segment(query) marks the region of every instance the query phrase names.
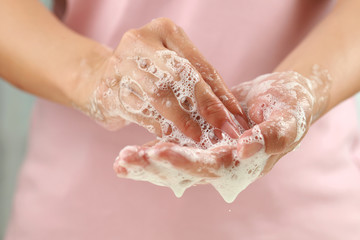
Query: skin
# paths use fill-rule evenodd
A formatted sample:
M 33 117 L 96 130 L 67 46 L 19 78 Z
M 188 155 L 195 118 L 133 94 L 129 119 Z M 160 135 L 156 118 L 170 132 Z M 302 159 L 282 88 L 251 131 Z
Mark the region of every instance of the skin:
M 358 24 L 360 17 L 358 13 L 360 9 L 360 2 L 356 0 L 338 1 L 333 10 L 313 30 L 273 71 L 280 72 L 295 71 L 307 78 L 311 77 L 314 64 L 320 65 L 321 69 L 327 69 L 332 77 L 330 83 L 324 76 L 319 87 L 314 89 L 311 94 L 315 100 L 315 105 L 303 106 L 307 120 L 306 133 L 311 125 L 338 104 L 357 93 L 360 89 L 360 31 Z M 268 154 L 267 164 L 264 168 L 263 173 L 269 172 L 278 160 L 296 147 L 302 139 L 295 141 L 297 122 L 286 110 L 273 113 L 267 120 L 259 110 L 264 102 L 261 97 L 265 92 L 259 92 L 248 98 L 248 85 L 256 89 L 259 84 L 251 81 L 239 85 L 233 89 L 233 93 L 244 108 L 251 106 L 247 112 L 248 118 L 254 122 L 260 127 L 264 142 L 260 144 L 256 142 L 244 143 L 243 139 L 252 134 L 252 128 L 244 132 L 238 142 L 237 148 L 239 156 L 243 159 L 253 156 L 263 150 Z M 172 146 L 161 147 L 163 143 L 151 143 L 153 149 L 161 149 L 161 155 L 169 154 L 156 160 L 174 162 Z M 275 92 L 277 99 L 289 100 L 290 105 L 295 103 L 287 91 L 276 91 L 283 89 L 281 85 L 276 84 L 270 91 Z M 215 172 L 221 165 L 226 166 L 230 159 L 219 158 L 215 167 L 212 163 L 208 166 L 209 172 Z M 198 163 L 193 163 L 189 158 L 187 163 L 182 166 L 172 165 L 182 171 L 189 171 L 189 164 L 193 164 L 195 170 Z M 280 116 L 287 117 L 288 128 L 284 129 L 278 122 Z M 219 149 L 210 149 L 204 153 L 204 158 L 218 154 Z M 136 151 L 121 160 L 126 162 L 138 155 Z M 115 163 L 115 171 L 126 177 L 120 165 Z M 286 82 L 294 81 L 286 77 L 282 79 Z M 150 150 L 148 145 L 144 146 L 145 152 Z M 205 173 L 204 179 L 212 176 Z M 304 80 L 301 84 L 306 87 Z M 261 82 L 267 82 L 266 78 Z
M 179 27 L 167 19 L 160 19 L 136 30 L 131 30 L 126 33 L 115 51 L 111 50 L 92 40 L 79 35 L 67 28 L 40 4 L 34 0 L 0 0 L 0 15 L 4 20 L 0 22 L 1 33 L 0 38 L 0 76 L 15 86 L 30 93 L 67 106 L 75 105 L 82 110 L 87 109 L 89 99 L 101 80 L 109 73 L 108 68 L 114 59 L 122 59 L 125 52 L 126 46 L 141 46 L 151 50 L 168 49 L 175 51 L 179 56 L 187 58 L 195 70 L 201 75 L 202 81 L 198 87 L 210 89 L 205 95 L 197 94 L 200 103 L 199 107 L 205 119 L 221 128 L 225 122 L 233 123 L 229 116 L 230 111 L 243 126 L 251 125 L 250 121 L 246 124 L 238 102 L 245 106 L 261 103 L 260 93 L 253 95 L 252 99 L 247 98 L 248 94 L 244 93 L 242 84 L 231 94 L 213 68 L 201 55 Z M 339 1 L 333 10 L 284 60 L 274 71 L 281 72 L 293 70 L 308 78 L 311 74 L 312 65 L 318 64 L 323 68 L 329 70 L 333 80 L 325 97 L 327 101 L 320 106 L 307 108 L 307 130 L 313 121 L 312 116 L 318 118 L 341 102 L 360 90 L 360 30 L 358 29 L 360 2 L 356 0 Z M 294 141 L 293 133 L 297 123 L 289 123 L 289 127 L 285 132 L 285 137 L 279 140 L 277 132 L 282 128 L 276 124 L 276 118 L 287 113 L 279 112 L 266 119 L 249 111 L 247 116 L 259 126 L 264 126 L 261 130 L 265 142 L 260 147 L 253 144 L 244 144 L 241 139 L 252 133 L 253 129 L 248 130 L 240 137 L 237 149 L 243 158 L 254 155 L 264 147 L 266 152 L 271 156 L 264 171 L 269 171 L 278 159 L 294 148 L 300 141 Z M 173 167 L 191 172 L 198 166 L 187 159 L 182 159 L 182 164 L 174 164 Z M 162 155 L 170 162 L 176 162 L 176 154 L 172 154 L 171 143 L 162 147 Z M 196 139 L 198 135 L 189 130 L 192 123 L 182 125 L 177 126 L 190 137 Z M 215 168 L 222 165 L 227 166 L 229 159 L 219 155 Z M 123 160 L 136 164 L 138 157 L 136 151 Z M 152 143 L 141 147 L 145 149 L 160 147 Z M 278 92 L 277 98 L 288 99 L 288 95 Z M 312 95 L 318 100 L 322 96 L 316 90 Z M 231 100 L 223 102 L 219 99 L 224 94 Z M 208 81 L 211 75 L 215 76 L 216 81 Z M 123 126 L 123 120 L 119 118 L 118 126 Z M 232 137 L 231 128 L 225 128 Z M 207 153 L 217 155 L 216 150 Z M 282 87 L 275 85 L 274 90 Z M 292 81 L 290 77 L 285 81 Z M 287 121 L 293 121 L 291 117 Z M 214 168 L 212 164 L 209 169 Z
M 181 108 L 175 95 L 170 88 L 161 90 L 156 88 L 156 82 L 160 81 L 156 73 L 163 71 L 176 82 L 180 80 L 180 72 L 175 71 L 166 65 L 166 59 L 158 55 L 158 51 L 175 50 L 180 60 L 184 58 L 190 60 L 181 66 L 199 77 L 195 87 L 195 97 L 199 113 L 210 123 L 223 130 L 234 138 L 238 137 L 237 125 L 231 117 L 229 111 L 235 115 L 235 119 L 242 120 L 242 110 L 234 97 L 226 87 L 214 68 L 205 60 L 181 29 L 168 19 L 156 19 L 139 29 L 131 30 L 125 33 L 118 46 L 110 57 L 106 59 L 99 71 L 102 75 L 99 79 L 92 82 L 84 81 L 79 82 L 79 90 L 87 92 L 86 97 L 82 98 L 85 102 L 80 103 L 80 107 L 84 112 L 88 112 L 87 106 L 89 97 L 100 85 L 100 90 L 96 98 L 102 102 L 95 107 L 101 116 L 98 120 L 109 129 L 117 129 L 122 126 L 121 122 L 124 118 L 143 126 L 154 125 L 156 134 L 161 137 L 160 125 L 152 118 L 147 118 L 139 114 L 131 114 L 123 108 L 123 102 L 130 103 L 133 99 L 122 99 L 119 94 L 121 87 L 122 78 L 130 78 L 136 82 L 137 86 L 130 90 L 135 91 L 138 96 L 145 96 L 161 115 L 170 120 L 184 133 L 195 140 L 200 140 L 201 130 L 198 124 L 186 111 Z M 104 98 L 103 94 L 108 88 L 106 82 L 109 78 L 115 81 L 111 89 L 114 95 Z M 229 96 L 228 100 L 222 102 L 218 97 L 224 95 Z M 110 114 L 110 108 L 120 111 L 122 114 Z M 171 102 L 171 108 L 164 108 L 164 102 Z M 157 69 L 154 74 L 148 69 L 152 66 Z M 158 92 L 151 92 L 155 88 Z
M 317 101 L 321 96 L 328 95 L 329 91 L 323 91 L 325 84 L 331 84 L 327 79 L 306 79 L 296 72 L 291 72 L 274 73 L 259 77 L 251 81 L 242 83 L 231 90 L 247 114 L 251 128 L 243 133 L 238 140 L 238 145 L 224 145 L 201 150 L 189 147 L 180 147 L 173 143 L 163 142 L 152 142 L 146 145 L 126 149 L 119 154 L 119 159 L 114 166 L 116 172 L 121 176 L 126 176 L 131 167 L 142 166 L 145 170 L 155 173 L 159 171 L 151 165 L 157 161 L 169 161 L 173 167 L 199 177 L 202 183 L 206 183 L 209 178 L 220 177 L 223 172 L 216 173 L 221 167 L 230 168 L 238 161 L 235 166 L 241 166 L 241 161 L 245 161 L 252 156 L 264 158 L 262 151 L 266 152 L 266 158 L 267 162 L 262 172 L 267 173 L 280 157 L 293 150 L 300 142 L 305 134 L 309 129 L 310 125 L 323 110 L 328 98 L 323 101 Z M 186 157 L 180 152 L 192 152 L 192 159 Z M 303 120 L 303 130 L 298 130 L 299 123 Z M 238 158 L 234 158 L 232 151 L 237 151 Z M 299 115 L 297 109 L 301 109 L 303 114 Z M 310 85 L 313 81 L 317 82 L 314 86 Z M 204 160 L 215 159 L 215 161 L 202 161 Z M 201 165 L 201 172 L 197 171 Z M 261 134 L 256 134 L 259 130 Z
M 0 39 L 0 76 L 15 86 L 30 93 L 67 106 L 74 106 L 93 117 L 89 112 L 89 105 L 95 91 L 104 80 L 123 76 L 130 76 L 136 78 L 143 89 L 148 89 L 147 83 L 158 81 L 154 77 L 138 68 L 132 59 L 138 57 L 145 57 L 164 70 L 168 71 L 175 80 L 179 80 L 179 73 L 173 72 L 166 68 L 164 61 L 154 54 L 157 50 L 175 50 L 179 56 L 189 60 L 191 69 L 199 75 L 199 80 L 195 88 L 195 96 L 198 103 L 198 108 L 205 120 L 227 133 L 235 139 L 239 134 L 236 121 L 231 117 L 232 113 L 237 120 L 245 124 L 241 108 L 214 68 L 208 63 L 189 39 L 181 28 L 168 19 L 157 19 L 139 29 L 132 29 L 125 33 L 116 49 L 112 50 L 90 39 L 84 37 L 72 31 L 65 26 L 36 0 L 23 1 L 17 0 L 0 0 L 1 7 L 0 12 L 2 19 L 0 26 L 2 33 Z M 180 121 L 174 121 L 175 125 L 188 137 L 198 140 L 201 134 L 200 126 L 190 117 L 188 112 L 181 110 L 171 90 L 165 90 L 159 95 L 151 96 L 156 104 L 165 98 L 173 103 L 171 108 L 166 109 L 161 106 L 155 106 L 160 114 Z M 140 117 L 132 117 L 125 111 L 121 111 L 121 104 L 115 96 L 117 106 L 121 112 L 120 116 L 103 117 L 100 121 L 104 126 L 113 129 L 117 129 L 124 126 L 124 119 L 133 121 L 141 125 L 152 125 L 158 135 L 162 134 L 156 122 Z M 107 106 L 101 106 L 98 110 L 102 113 L 107 111 Z M 224 95 L 229 99 L 225 101 L 219 99 Z M 119 69 L 119 73 L 115 73 L 115 69 Z

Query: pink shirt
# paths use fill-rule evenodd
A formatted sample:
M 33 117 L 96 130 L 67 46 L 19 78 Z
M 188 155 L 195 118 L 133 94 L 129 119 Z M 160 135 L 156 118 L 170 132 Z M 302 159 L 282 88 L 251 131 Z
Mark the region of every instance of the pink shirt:
M 226 204 L 211 186 L 198 186 L 190 189 L 178 200 L 169 189 L 147 183 L 117 178 L 112 169 L 114 159 L 123 147 L 130 144 L 141 144 L 154 138 L 141 127 L 131 125 L 116 132 L 108 132 L 77 111 L 41 100 L 36 105 L 33 115 L 28 154 L 20 175 L 13 214 L 5 240 L 47 240 L 150 239 L 165 240 L 203 239 L 212 240 L 227 239 L 326 240 L 360 240 L 360 142 L 356 119 L 355 102 L 351 99 L 341 104 L 312 126 L 299 149 L 282 158 L 269 174 L 251 185 L 231 204 Z M 327 11 L 332 1 L 276 0 L 193 1 L 147 0 L 69 0 L 65 21 L 69 27 L 82 34 L 115 48 L 123 33 L 129 29 L 139 27 L 158 17 L 168 17 L 184 28 L 190 37 L 208 59 L 218 70 L 229 86 L 273 70 L 276 66 Z

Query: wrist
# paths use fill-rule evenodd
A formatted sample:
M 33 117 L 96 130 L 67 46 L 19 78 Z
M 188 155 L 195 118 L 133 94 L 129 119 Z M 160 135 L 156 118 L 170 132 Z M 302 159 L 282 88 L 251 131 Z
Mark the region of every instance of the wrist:
M 66 93 L 68 104 L 83 111 L 87 106 L 91 96 L 94 91 L 97 84 L 101 79 L 105 73 L 107 64 L 112 55 L 112 50 L 109 48 L 101 44 L 96 42 L 92 42 L 87 46 L 85 51 L 77 57 L 76 63 L 74 66 L 73 73 L 71 77 L 71 83 L 64 90 Z

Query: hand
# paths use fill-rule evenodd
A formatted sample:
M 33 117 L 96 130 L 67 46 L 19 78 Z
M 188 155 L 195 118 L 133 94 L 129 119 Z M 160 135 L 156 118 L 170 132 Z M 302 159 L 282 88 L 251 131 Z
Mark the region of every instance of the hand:
M 326 70 L 319 71 L 319 66 L 315 65 L 313 68 L 312 74 L 308 79 L 297 73 L 292 71 L 286 72 L 277 72 L 261 76 L 252 81 L 243 83 L 232 89 L 232 91 L 246 112 L 251 128 L 243 133 L 237 144 L 238 156 L 242 159 L 262 156 L 267 159 L 266 165 L 263 170 L 263 173 L 267 173 L 282 156 L 296 148 L 308 130 L 310 126 L 319 116 L 323 114 L 329 100 L 329 95 L 331 82 L 331 78 Z
M 226 145 L 221 145 L 207 150 L 183 146 L 173 143 L 155 141 L 142 146 L 126 146 L 120 153 L 114 164 L 114 169 L 119 177 L 124 177 L 136 180 L 148 181 L 157 185 L 170 187 L 178 198 L 181 196 L 187 188 L 193 185 L 210 183 L 219 191 L 226 201 L 232 202 L 240 191 L 253 181 L 257 174 L 255 169 L 252 174 L 249 172 L 253 167 L 251 162 L 245 163 L 240 166 L 240 162 L 236 155 L 236 144 Z M 251 174 L 238 174 L 242 171 L 247 171 Z M 230 184 L 235 181 L 239 183 L 238 185 Z
M 203 57 L 186 36 L 183 30 L 167 19 L 158 19 L 137 30 L 131 30 L 125 33 L 120 43 L 112 55 L 106 59 L 99 68 L 99 80 L 90 85 L 87 81 L 79 90 L 90 93 L 88 98 L 84 97 L 80 107 L 86 113 L 108 128 L 116 129 L 124 125 L 125 120 L 137 123 L 169 141 L 177 142 L 186 139 L 186 145 L 199 146 L 199 141 L 203 146 L 222 137 L 222 131 L 236 139 L 246 126 L 241 108 L 216 71 Z M 204 132 L 212 132 L 213 139 L 209 139 Z M 242 123 L 245 127 L 241 128 L 238 122 Z
M 240 139 L 227 145 L 218 144 L 205 150 L 181 146 L 172 143 L 154 142 L 144 146 L 130 146 L 122 150 L 114 165 L 114 169 L 120 177 L 126 177 L 138 180 L 145 180 L 159 185 L 171 187 L 177 196 L 181 196 L 186 189 L 192 185 L 202 183 L 211 183 L 222 195 L 226 201 L 230 202 L 234 200 L 238 193 L 263 174 L 269 171 L 278 159 L 297 146 L 307 131 L 310 125 L 324 110 L 328 101 L 328 94 L 330 86 L 330 78 L 326 71 L 320 72 L 316 67 L 312 76 L 308 79 L 295 72 L 274 73 L 261 76 L 252 81 L 241 84 L 233 89 L 234 94 L 248 114 L 249 122 L 252 128 L 244 132 Z

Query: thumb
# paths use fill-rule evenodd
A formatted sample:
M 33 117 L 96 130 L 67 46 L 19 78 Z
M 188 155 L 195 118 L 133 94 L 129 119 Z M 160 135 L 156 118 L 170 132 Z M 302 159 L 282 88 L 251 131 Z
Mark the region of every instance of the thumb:
M 279 154 L 290 151 L 293 148 L 297 134 L 297 125 L 296 118 L 290 115 L 286 116 L 288 117 L 283 116 L 263 122 L 244 132 L 239 139 L 237 148 L 238 154 L 240 158 L 248 158 L 261 151 L 269 155 Z

